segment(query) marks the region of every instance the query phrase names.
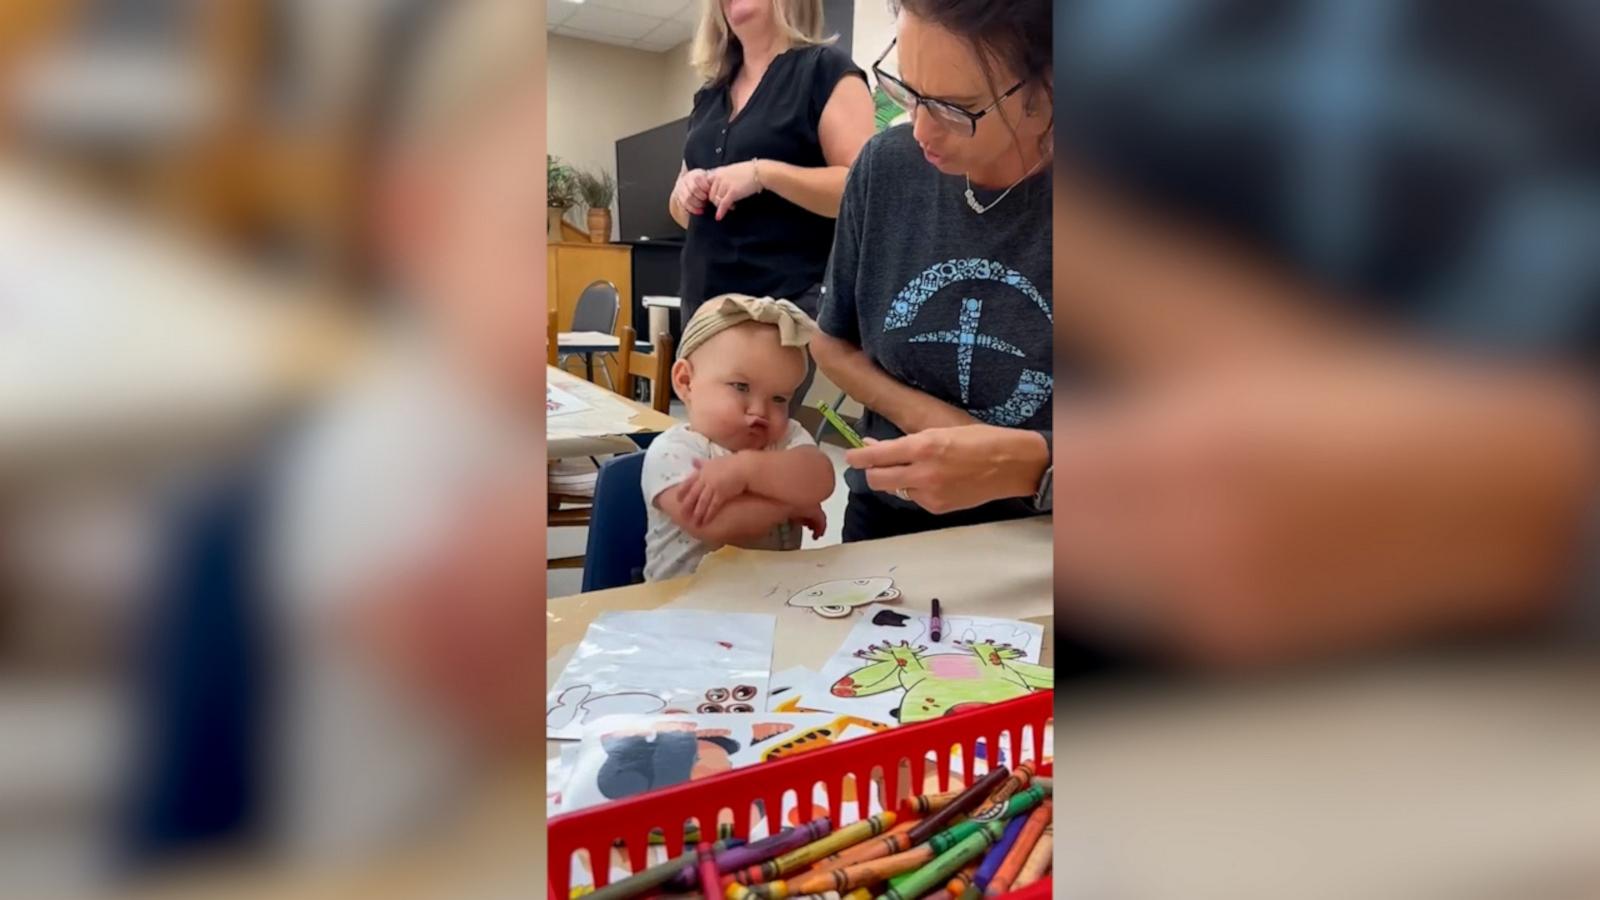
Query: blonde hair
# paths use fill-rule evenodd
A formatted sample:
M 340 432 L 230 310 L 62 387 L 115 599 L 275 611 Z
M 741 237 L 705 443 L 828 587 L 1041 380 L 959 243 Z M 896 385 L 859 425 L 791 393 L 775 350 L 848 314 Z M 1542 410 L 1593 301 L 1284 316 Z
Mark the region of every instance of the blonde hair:
M 702 0 L 701 14 L 691 50 L 691 65 L 708 85 L 720 83 L 731 78 L 742 59 L 742 50 L 723 13 L 721 0 Z M 787 48 L 832 44 L 834 36 L 823 36 L 823 0 L 770 0 L 774 23 L 780 40 Z

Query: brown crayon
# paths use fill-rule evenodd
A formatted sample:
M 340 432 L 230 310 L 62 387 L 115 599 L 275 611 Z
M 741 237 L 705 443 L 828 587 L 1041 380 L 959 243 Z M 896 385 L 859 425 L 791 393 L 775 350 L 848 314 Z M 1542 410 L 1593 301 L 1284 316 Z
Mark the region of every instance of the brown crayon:
M 985 896 L 991 898 L 999 897 L 1010 891 L 1014 882 L 1038 841 L 1046 825 L 1051 822 L 1052 810 L 1052 801 L 1048 799 L 1033 810 L 1025 822 L 1014 843 L 985 889 Z
M 975 860 L 960 871 L 947 885 L 946 890 L 953 896 L 960 896 L 970 887 L 975 886 L 976 874 L 980 864 L 980 860 Z
M 881 834 L 895 825 L 897 820 L 896 813 L 884 812 L 841 829 L 816 841 L 773 859 L 735 873 L 734 877 L 738 882 L 747 885 L 771 881 L 788 875 L 830 854 Z
M 969 812 L 987 797 L 1010 773 L 1002 766 L 991 771 L 942 809 L 925 819 L 909 832 L 912 845 L 924 843 L 932 836 L 946 829 L 956 818 Z
M 956 790 L 943 793 L 920 795 L 901 801 L 899 811 L 902 816 L 924 817 L 940 811 L 960 796 L 964 791 Z
M 1003 808 L 1006 802 L 1019 791 L 1027 787 L 1035 774 L 1035 768 L 1032 762 L 1026 761 L 1019 764 L 1012 773 L 989 797 L 974 815 L 975 818 L 986 818 L 989 810 Z
M 1012 886 L 1014 890 L 1026 887 L 1042 879 L 1051 869 L 1053 857 L 1053 822 L 1049 822 L 1045 827 L 1024 863 Z

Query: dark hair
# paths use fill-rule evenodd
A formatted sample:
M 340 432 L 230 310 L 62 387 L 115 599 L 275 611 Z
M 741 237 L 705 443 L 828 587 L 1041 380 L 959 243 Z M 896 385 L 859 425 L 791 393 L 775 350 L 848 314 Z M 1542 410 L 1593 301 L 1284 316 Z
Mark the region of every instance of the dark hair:
M 991 89 L 997 94 L 1011 86 L 999 83 L 1004 75 L 993 70 L 990 60 L 998 62 L 1021 79 L 1044 91 L 1053 113 L 1053 25 L 1052 4 L 1047 0 L 890 0 L 891 12 L 903 10 L 967 40 L 972 46 Z

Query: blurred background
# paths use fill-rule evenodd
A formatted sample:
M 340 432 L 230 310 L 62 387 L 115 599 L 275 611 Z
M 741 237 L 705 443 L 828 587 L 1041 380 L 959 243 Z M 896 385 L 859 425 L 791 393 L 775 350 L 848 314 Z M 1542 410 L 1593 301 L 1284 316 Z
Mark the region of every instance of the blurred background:
M 282 842 L 300 775 L 283 775 L 285 729 L 263 723 L 301 718 L 306 695 L 333 694 L 327 715 L 377 708 L 321 673 L 300 687 L 281 687 L 291 654 L 299 672 L 359 667 L 359 652 L 329 636 L 345 628 L 301 612 L 369 588 L 310 588 L 286 574 L 315 552 L 359 557 L 339 535 L 389 531 L 444 534 L 457 526 L 453 504 L 477 489 L 439 474 L 445 458 L 463 472 L 474 421 L 519 433 L 532 413 L 532 381 L 514 371 L 518 355 L 543 364 L 543 182 L 535 170 L 544 128 L 542 10 L 499 0 L 10 0 L 0 5 L 0 873 L 4 896 L 83 895 L 220 849 L 253 853 Z M 420 537 L 340 582 L 369 584 L 398 559 L 428 556 Z M 500 473 L 543 475 L 539 450 L 520 439 Z M 523 571 L 518 621 L 537 625 L 535 576 Z M 436 808 L 427 803 L 398 818 L 413 828 Z M 537 516 L 523 537 L 534 547 L 544 540 Z M 323 806 L 363 802 L 334 791 Z M 430 718 L 423 734 L 456 736 Z M 468 260 L 474 246 L 500 266 Z M 391 784 L 422 780 L 395 770 Z M 427 503 L 411 488 L 432 485 Z

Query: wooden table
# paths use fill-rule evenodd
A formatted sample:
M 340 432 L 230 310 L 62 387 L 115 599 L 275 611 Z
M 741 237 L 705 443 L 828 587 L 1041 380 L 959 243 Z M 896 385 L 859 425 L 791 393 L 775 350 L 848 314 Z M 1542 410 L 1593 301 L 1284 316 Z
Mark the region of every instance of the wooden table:
M 662 432 L 680 423 L 672 417 L 557 368 L 547 366 L 547 384 L 569 393 L 590 407 L 583 411 L 547 417 L 546 426 L 549 460 L 624 452 L 638 448 L 626 435 Z

